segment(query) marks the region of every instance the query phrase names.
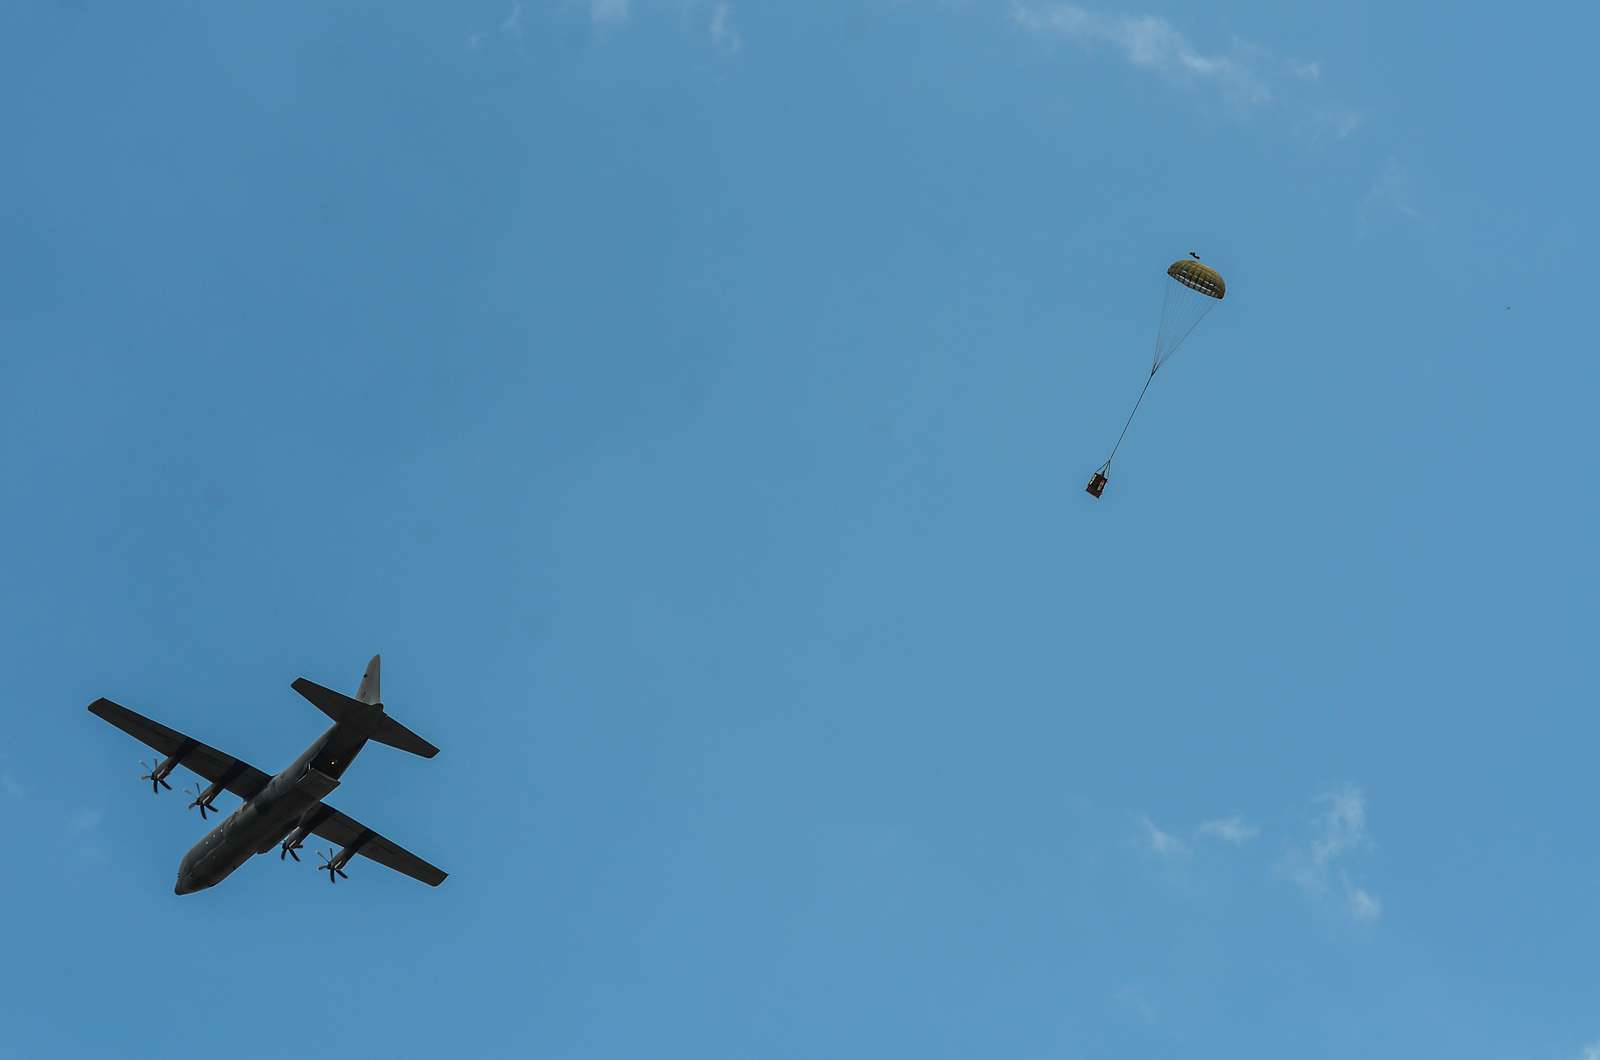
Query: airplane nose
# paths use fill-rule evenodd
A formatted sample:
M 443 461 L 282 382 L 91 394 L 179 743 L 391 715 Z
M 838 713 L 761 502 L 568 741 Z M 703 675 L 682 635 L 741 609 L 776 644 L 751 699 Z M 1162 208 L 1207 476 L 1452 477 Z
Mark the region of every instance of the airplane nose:
M 183 895 L 191 892 L 192 888 L 189 887 L 185 878 L 181 874 L 177 880 L 175 885 L 174 892 L 177 895 Z

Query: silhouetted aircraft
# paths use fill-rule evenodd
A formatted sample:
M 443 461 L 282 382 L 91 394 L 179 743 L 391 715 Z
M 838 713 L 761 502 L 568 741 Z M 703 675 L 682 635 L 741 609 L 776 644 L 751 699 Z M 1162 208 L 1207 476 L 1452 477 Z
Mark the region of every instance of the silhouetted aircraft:
M 328 872 L 330 883 L 345 877 L 344 866 L 357 853 L 435 887 L 448 875 L 322 801 L 340 783 L 339 779 L 369 739 L 431 759 L 439 750 L 386 714 L 380 699 L 380 657 L 373 656 L 354 699 L 300 677 L 290 686 L 335 721 L 333 725 L 285 770 L 274 776 L 102 697 L 89 705 L 88 710 L 150 746 L 165 759 L 147 767 L 153 793 L 170 787 L 166 779 L 177 765 L 183 765 L 211 783 L 203 792 L 197 784 L 189 808 L 215 812 L 214 799 L 225 790 L 242 798 L 245 802 L 202 839 L 181 860 L 175 890 L 180 895 L 217 885 L 251 856 L 281 846 L 280 861 L 286 854 L 298 861 L 303 841 L 313 834 L 342 847 L 336 856 L 330 848 L 318 869 Z

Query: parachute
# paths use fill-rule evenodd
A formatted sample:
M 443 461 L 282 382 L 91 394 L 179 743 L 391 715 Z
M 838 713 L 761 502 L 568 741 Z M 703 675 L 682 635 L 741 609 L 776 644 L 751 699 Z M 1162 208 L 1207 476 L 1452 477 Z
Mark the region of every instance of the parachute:
M 1191 255 L 1191 259 L 1179 259 L 1166 270 L 1169 282 L 1164 285 L 1163 309 L 1152 364 L 1143 388 L 1107 460 L 1095 473 L 1085 490 L 1097 499 L 1102 495 L 1108 480 L 1111 463 L 1156 373 L 1172 356 L 1203 319 L 1225 297 L 1226 283 L 1220 274 Z

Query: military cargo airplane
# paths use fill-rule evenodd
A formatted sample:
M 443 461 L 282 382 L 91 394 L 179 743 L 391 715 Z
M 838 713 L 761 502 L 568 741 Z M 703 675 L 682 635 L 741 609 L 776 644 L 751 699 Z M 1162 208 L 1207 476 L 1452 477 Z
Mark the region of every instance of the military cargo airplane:
M 447 874 L 332 807 L 323 801 L 369 739 L 427 758 L 436 756 L 438 749 L 386 714 L 380 699 L 380 657 L 372 657 L 354 699 L 300 677 L 290 686 L 333 720 L 334 724 L 288 767 L 274 776 L 102 697 L 89 705 L 88 710 L 150 746 L 165 759 L 151 764 L 142 779 L 151 782 L 153 792 L 171 788 L 166 779 L 180 763 L 211 783 L 203 792 L 196 783 L 189 809 L 216 812 L 215 798 L 225 790 L 243 799 L 243 804 L 205 836 L 182 858 L 174 891 L 180 896 L 217 885 L 250 857 L 280 846 L 280 861 L 286 854 L 298 862 L 304 840 L 314 835 L 342 847 L 336 856 L 330 848 L 319 867 L 333 882 L 348 878 L 343 869 L 357 853 L 430 885 L 439 886 Z

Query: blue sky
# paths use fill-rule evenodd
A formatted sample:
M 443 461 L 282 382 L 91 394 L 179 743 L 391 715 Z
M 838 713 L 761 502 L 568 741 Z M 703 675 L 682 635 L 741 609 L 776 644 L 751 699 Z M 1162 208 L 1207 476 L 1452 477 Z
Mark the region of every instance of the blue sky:
M 0 493 L 10 561 L 0 566 L 7 726 L 0 754 L 8 949 L 0 974 L 0 1055 L 82 1057 L 229 1050 L 230 1055 L 645 1057 L 1448 1057 L 1592 1060 L 1600 1054 L 1591 654 L 1597 508 L 1589 275 L 1593 15 L 1416 3 L 1135 5 L 892 0 L 115 5 L 12 0 L 1 7 L 1 271 Z M 83 711 L 103 694 L 273 771 L 320 732 L 323 718 L 287 688 L 296 675 L 348 690 L 381 650 L 389 711 L 444 750 L 431 762 L 371 747 L 333 801 L 453 874 L 436 892 L 364 861 L 331 890 L 310 867 L 257 858 L 212 892 L 174 897 L 176 864 L 203 827 L 176 793 L 154 799 L 136 779 L 143 748 Z M 1229 296 L 1156 379 L 1100 503 L 1082 493 L 1144 379 L 1167 263 L 1193 248 L 1229 278 Z

